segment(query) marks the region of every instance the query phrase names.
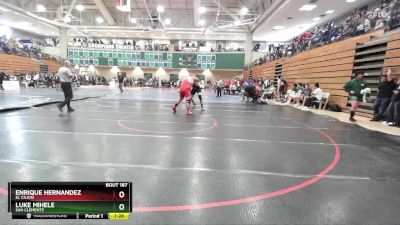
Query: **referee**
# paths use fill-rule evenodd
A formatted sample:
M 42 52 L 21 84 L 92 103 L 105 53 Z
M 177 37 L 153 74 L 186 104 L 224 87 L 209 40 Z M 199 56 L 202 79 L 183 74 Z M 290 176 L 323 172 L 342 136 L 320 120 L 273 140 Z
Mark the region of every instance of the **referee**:
M 75 110 L 70 106 L 71 99 L 73 98 L 73 94 L 71 84 L 73 76 L 73 75 L 70 69 L 70 63 L 67 59 L 65 62 L 64 60 L 64 66 L 59 68 L 58 73 L 58 75 L 60 79 L 61 84 L 61 88 L 64 94 L 65 100 L 57 106 L 61 113 L 63 111 L 63 107 L 67 104 L 69 114 Z

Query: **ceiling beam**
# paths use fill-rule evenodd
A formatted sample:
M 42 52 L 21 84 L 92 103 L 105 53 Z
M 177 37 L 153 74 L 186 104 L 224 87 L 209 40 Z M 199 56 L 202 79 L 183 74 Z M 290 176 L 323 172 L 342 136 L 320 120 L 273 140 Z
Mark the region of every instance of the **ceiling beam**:
M 152 25 L 154 25 L 154 23 L 151 12 L 150 11 L 146 2 L 146 0 L 143 0 L 147 13 Z
M 72 1 L 68 9 L 67 14 L 67 15 L 71 15 L 71 13 L 76 3 L 76 0 L 72 0 Z
M 116 24 L 115 20 L 114 19 L 110 13 L 102 0 L 93 0 L 97 7 L 104 17 L 108 24 L 112 26 Z
M 228 9 L 223 5 L 222 4 L 221 2 L 217 0 L 213 0 L 214 3 L 221 9 L 227 13 L 228 13 L 229 16 L 236 21 L 238 21 L 241 19 L 238 16 Z
M 201 0 L 193 0 L 193 11 L 194 25 L 197 27 L 201 26 L 199 25 L 199 21 L 200 17 L 198 9 L 201 7 Z

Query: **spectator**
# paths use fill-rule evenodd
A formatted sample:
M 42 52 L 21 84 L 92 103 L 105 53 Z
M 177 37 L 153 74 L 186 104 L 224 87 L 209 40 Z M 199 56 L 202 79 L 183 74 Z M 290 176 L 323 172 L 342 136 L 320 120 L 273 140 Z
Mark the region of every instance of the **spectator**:
M 231 81 L 232 80 L 228 79 L 225 81 L 225 85 L 224 94 L 226 94 L 230 95 L 230 91 Z
M 374 111 L 374 118 L 370 120 L 372 121 L 379 121 L 384 117 L 384 113 L 391 100 L 392 95 L 393 91 L 396 87 L 396 85 L 393 80 L 391 74 L 391 69 L 389 69 L 387 73 L 387 76 L 382 76 L 381 78 L 381 82 L 378 86 L 378 93 L 373 107 Z
M 303 102 L 303 107 L 301 108 L 308 109 L 308 107 L 312 106 L 312 102 L 319 101 L 322 99 L 322 95 L 323 93 L 320 87 L 319 83 L 317 83 L 313 86 L 315 86 L 315 89 L 313 90 L 309 99 L 305 97 L 305 100 Z
M 300 96 L 301 96 L 303 90 L 301 86 L 301 83 L 300 85 L 296 84 L 293 84 L 293 88 L 289 91 L 288 90 L 287 96 L 287 100 L 285 104 L 288 105 L 291 103 L 292 99 L 295 99 L 299 97 Z
M 391 98 L 391 101 L 388 107 L 387 113 L 386 124 L 390 126 L 394 126 L 395 125 L 399 126 L 400 124 L 400 79 L 397 80 L 397 85 L 395 89 Z
M 372 30 L 385 29 L 385 30 L 394 29 L 400 26 L 400 0 L 381 0 L 381 6 L 370 10 L 371 11 L 361 10 L 363 11 L 356 10 L 349 16 L 343 24 L 337 24 L 336 26 L 331 22 L 321 27 L 316 27 L 311 30 L 304 33 L 297 37 L 293 38 L 291 42 L 287 44 L 285 49 L 279 47 L 275 48 L 271 47 L 269 48 L 270 52 L 266 55 L 255 61 L 252 65 L 262 64 L 266 62 L 278 59 L 284 56 L 292 56 L 306 50 L 337 41 L 363 34 Z
M 0 73 L 0 90 L 4 90 L 3 85 L 3 81 L 8 79 L 8 75 L 7 77 L 6 72 L 2 71 Z
M 223 81 L 222 80 L 218 78 L 216 83 L 217 97 L 222 97 L 222 96 Z
M 301 96 L 297 98 L 296 99 L 296 104 L 297 102 L 296 106 L 298 107 L 302 107 L 300 108 L 304 107 L 305 103 L 309 100 L 312 94 L 312 90 L 309 86 L 309 84 L 305 84 L 304 87 L 304 89 Z M 302 105 L 300 105 L 300 101 L 302 101 Z

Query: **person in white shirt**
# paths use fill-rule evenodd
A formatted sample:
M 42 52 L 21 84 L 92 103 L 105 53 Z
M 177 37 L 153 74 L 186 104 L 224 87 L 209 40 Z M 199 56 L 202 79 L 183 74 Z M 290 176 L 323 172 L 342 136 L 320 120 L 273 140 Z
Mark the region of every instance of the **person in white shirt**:
M 222 80 L 218 78 L 216 83 L 217 93 L 217 97 L 222 97 L 222 88 L 223 82 Z
M 302 107 L 303 108 L 309 107 L 307 106 L 311 104 L 309 103 L 316 101 L 320 101 L 322 99 L 323 93 L 320 87 L 319 83 L 314 84 L 315 88 L 312 93 L 311 96 L 311 98 L 304 99 Z
M 64 61 L 64 66 L 59 68 L 58 73 L 58 75 L 60 79 L 61 84 L 61 88 L 64 94 L 65 100 L 57 106 L 61 113 L 63 110 L 63 106 L 67 105 L 69 113 L 74 111 L 74 110 L 70 105 L 71 99 L 73 98 L 73 94 L 71 84 L 73 76 L 73 75 L 70 69 L 70 63 L 68 60 Z
M 282 86 L 282 82 L 280 78 L 282 77 L 278 76 L 277 79 L 277 101 L 280 101 L 281 99 L 281 94 L 280 89 L 281 89 L 280 87 Z
M 33 78 L 34 82 L 34 87 L 38 87 L 39 75 L 39 73 L 36 73 Z

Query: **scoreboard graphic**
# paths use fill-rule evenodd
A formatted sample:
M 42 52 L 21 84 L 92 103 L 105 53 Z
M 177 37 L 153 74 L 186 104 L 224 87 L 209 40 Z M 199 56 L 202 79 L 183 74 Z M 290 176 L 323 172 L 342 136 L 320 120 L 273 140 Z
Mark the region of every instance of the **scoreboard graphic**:
M 132 186 L 131 182 L 10 182 L 8 185 L 8 210 L 12 215 L 12 219 L 101 219 L 124 220 L 129 219 L 129 213 L 132 212 Z
M 92 49 L 88 48 L 68 48 L 68 58 L 71 64 L 86 66 L 92 65 L 99 66 L 136 67 L 149 68 L 182 68 L 205 69 L 243 69 L 244 65 L 244 53 L 224 53 L 190 52 L 159 52 L 145 51 L 123 50 Z
M 78 65 L 112 66 L 125 67 L 132 67 L 155 68 L 172 68 L 172 54 L 165 52 L 140 52 L 121 50 L 102 50 L 90 49 L 68 48 L 68 58 L 70 63 Z

